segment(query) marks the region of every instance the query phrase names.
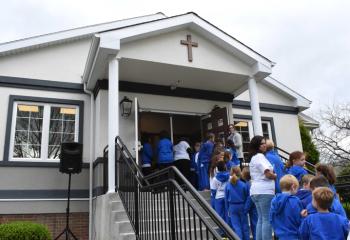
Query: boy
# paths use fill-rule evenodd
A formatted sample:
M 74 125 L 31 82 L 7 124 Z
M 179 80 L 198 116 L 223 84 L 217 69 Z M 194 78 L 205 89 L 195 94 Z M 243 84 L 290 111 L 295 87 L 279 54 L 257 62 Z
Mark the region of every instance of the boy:
M 323 176 L 315 176 L 310 182 L 310 189 L 312 192 L 318 188 L 321 187 L 329 187 L 329 184 L 327 179 Z M 338 198 L 334 198 L 334 199 L 329 210 L 334 213 L 340 215 L 347 218 L 346 213 Z M 312 201 L 307 204 L 306 211 L 307 209 L 307 214 L 312 214 L 317 213 L 317 209 L 312 205 Z M 302 215 L 305 216 L 305 211 L 303 211 Z
M 221 160 L 217 162 L 217 169 L 218 171 L 213 179 L 212 186 L 212 191 L 215 197 L 214 204 L 215 211 L 217 212 L 219 216 L 221 216 L 224 221 L 227 221 L 227 217 L 225 203 L 225 189 L 229 179 L 230 175 L 226 168 L 226 163 L 222 160 Z
M 297 191 L 299 187 L 299 183 L 297 179 L 292 175 L 289 174 L 282 177 L 280 181 L 280 188 L 282 192 L 276 195 L 273 199 L 271 203 L 270 216 L 270 221 L 273 228 L 277 237 L 281 240 L 285 239 L 292 240 L 298 240 L 298 230 L 302 220 L 300 213 L 303 208 L 301 203 L 299 199 L 294 196 Z
M 345 240 L 347 237 L 349 229 L 349 221 L 345 218 L 337 214 L 329 212 L 329 208 L 331 207 L 334 197 L 333 192 L 327 187 L 319 187 L 313 191 L 312 196 L 312 203 L 317 210 L 317 212 L 306 217 L 302 223 L 299 230 L 300 239 L 304 240 L 311 240 L 315 239 L 320 240 Z
M 302 188 L 300 188 L 296 194 L 296 198 L 297 196 L 300 200 L 302 204 L 304 209 L 306 208 L 308 204 L 312 201 L 312 193 L 310 189 L 310 182 L 313 178 L 315 176 L 308 174 L 306 175 L 304 175 L 301 180 Z

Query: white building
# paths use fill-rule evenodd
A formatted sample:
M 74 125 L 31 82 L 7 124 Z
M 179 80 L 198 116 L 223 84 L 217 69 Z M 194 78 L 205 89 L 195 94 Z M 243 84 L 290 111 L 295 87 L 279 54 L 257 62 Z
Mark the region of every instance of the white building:
M 89 196 L 102 194 L 101 158 L 105 147 L 113 144 L 118 134 L 134 155 L 139 130 L 156 135 L 161 130 L 168 130 L 174 139 L 183 135 L 199 140 L 204 132 L 213 131 L 219 134 L 226 131 L 227 123 L 234 123 L 242 134 L 246 146 L 253 134 L 262 134 L 274 140 L 277 146 L 288 151 L 302 150 L 299 131 L 298 114 L 311 106 L 311 101 L 269 76 L 275 63 L 263 56 L 194 13 L 168 17 L 161 13 L 68 30 L 0 44 L 0 98 L 3 111 L 0 117 L 0 199 L 0 214 L 10 215 L 15 219 L 27 214 L 38 217 L 49 212 L 55 222 L 55 216 L 65 212 L 67 176 L 58 172 L 59 145 L 63 141 L 78 141 L 84 144 L 83 156 L 84 166 L 82 173 L 73 176 L 72 189 L 73 197 L 71 211 L 77 213 L 86 213 L 76 217 L 87 218 L 88 211 L 92 215 Z M 108 154 L 108 192 L 115 192 L 114 148 L 110 148 Z M 133 101 L 133 108 L 130 117 L 121 117 L 120 101 L 125 97 Z M 135 119 L 135 101 L 137 97 L 140 117 Z M 211 113 L 215 105 L 224 110 L 219 114 Z

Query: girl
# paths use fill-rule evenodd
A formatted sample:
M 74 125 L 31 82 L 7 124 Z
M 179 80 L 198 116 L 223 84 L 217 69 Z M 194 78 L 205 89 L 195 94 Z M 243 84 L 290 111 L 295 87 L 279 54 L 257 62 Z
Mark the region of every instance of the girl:
M 336 190 L 334 185 L 336 181 L 336 175 L 333 166 L 326 164 L 317 163 L 315 167 L 316 171 L 316 175 L 318 176 L 322 175 L 327 179 L 329 183 L 329 187 L 335 195 L 333 196 L 337 197 Z
M 247 215 L 244 210 L 246 202 L 249 196 L 248 189 L 246 183 L 240 180 L 241 171 L 239 166 L 236 166 L 231 169 L 231 176 L 230 183 L 227 184 L 225 190 L 225 204 L 228 211 L 228 216 L 230 220 L 231 227 L 234 231 L 239 237 L 240 239 L 245 240 L 249 240 L 250 238 L 248 220 Z
M 185 138 L 180 138 L 179 142 L 173 147 L 174 153 L 174 166 L 177 167 L 180 172 L 185 176 L 188 181 L 190 181 L 190 156 L 192 153 L 191 147 Z M 182 183 L 178 180 L 180 184 Z
M 227 144 L 228 148 L 231 153 L 231 160 L 235 166 L 241 166 L 241 163 L 237 155 L 237 151 L 233 141 L 230 138 L 227 142 Z
M 302 152 L 299 151 L 295 151 L 290 154 L 289 159 L 286 165 L 286 167 L 288 170 L 288 174 L 290 174 L 296 177 L 299 182 L 300 183 L 303 176 L 309 173 L 304 169 L 305 161 L 305 154 Z
M 191 183 L 198 191 L 198 168 L 199 170 L 198 163 L 198 157 L 201 144 L 200 142 L 196 142 L 194 146 L 194 152 L 191 157 L 190 171 L 191 179 Z
M 168 133 L 165 131 L 161 131 L 160 134 L 160 139 L 157 145 L 158 160 L 157 164 L 159 169 L 163 169 L 172 165 L 173 165 L 173 159 L 174 161 L 173 154 L 173 147 L 172 143 L 168 137 Z
M 245 206 L 245 214 L 249 214 L 250 226 L 251 231 L 253 236 L 253 240 L 256 240 L 256 228 L 258 219 L 258 215 L 256 207 L 250 196 L 248 196 Z M 249 167 L 244 167 L 242 170 L 242 181 L 244 181 L 246 183 L 248 191 L 248 193 L 250 192 L 251 180 L 249 169 Z
M 226 150 L 224 154 L 224 162 L 225 160 L 227 170 L 230 171 L 231 169 L 234 165 L 235 164 L 231 161 L 232 157 L 231 151 L 227 150 Z
M 215 210 L 221 218 L 225 221 L 227 221 L 227 214 L 225 202 L 225 189 L 230 176 L 230 175 L 226 168 L 226 164 L 223 160 L 219 160 L 217 163 L 217 172 L 214 178 L 213 177 L 212 185 L 213 189 L 212 190 L 215 196 L 214 204 L 214 208 Z
M 217 164 L 219 161 L 223 161 L 223 156 L 224 156 L 223 152 L 217 152 L 216 155 L 213 156 L 211 160 L 211 163 L 209 172 L 211 196 L 210 199 L 211 205 L 215 210 L 215 200 L 216 190 L 213 184 L 213 180 L 217 173 Z
M 202 144 L 200 149 L 198 158 L 199 172 L 198 180 L 199 182 L 199 189 L 200 191 L 205 190 L 210 188 L 209 183 L 209 178 L 208 174 L 209 168 L 210 159 L 211 159 L 214 147 L 214 144 L 215 136 L 212 132 L 207 135 L 207 139 L 206 142 Z

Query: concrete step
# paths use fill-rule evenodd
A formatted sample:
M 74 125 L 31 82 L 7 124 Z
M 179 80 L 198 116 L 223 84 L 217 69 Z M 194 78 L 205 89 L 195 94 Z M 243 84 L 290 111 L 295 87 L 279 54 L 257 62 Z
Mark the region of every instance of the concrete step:
M 136 236 L 134 232 L 130 233 L 123 233 L 119 235 L 120 236 L 114 239 L 116 240 L 136 240 Z

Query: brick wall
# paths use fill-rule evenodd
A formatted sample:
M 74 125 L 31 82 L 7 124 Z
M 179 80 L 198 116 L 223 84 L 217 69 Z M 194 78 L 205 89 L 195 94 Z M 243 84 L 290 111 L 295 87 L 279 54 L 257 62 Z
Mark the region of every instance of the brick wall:
M 52 234 L 53 238 L 57 236 L 65 227 L 66 221 L 66 217 L 64 213 L 55 214 L 49 213 L 51 214 L 12 214 L 0 215 L 0 224 L 3 223 L 15 221 L 29 221 L 43 224 L 47 226 L 49 230 Z M 88 226 L 89 220 L 88 213 L 70 213 L 70 227 L 75 236 L 80 240 L 88 240 Z M 65 239 L 64 236 L 59 239 Z

